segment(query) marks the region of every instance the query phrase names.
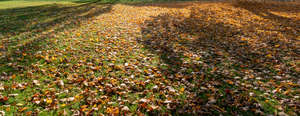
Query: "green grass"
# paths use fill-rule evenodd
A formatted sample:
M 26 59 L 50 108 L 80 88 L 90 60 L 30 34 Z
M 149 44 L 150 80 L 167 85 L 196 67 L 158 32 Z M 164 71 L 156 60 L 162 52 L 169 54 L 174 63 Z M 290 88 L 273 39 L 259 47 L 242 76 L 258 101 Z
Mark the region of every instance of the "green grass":
M 165 2 L 174 2 L 174 0 L 5 0 L 0 0 L 0 9 L 4 9 L 19 8 L 23 7 L 38 6 L 42 5 L 57 4 L 69 4 L 69 5 L 73 4 L 73 5 L 75 4 L 95 2 L 102 3 L 131 3 L 129 4 L 134 3 L 151 3 L 156 2 L 154 3 Z M 176 1 L 194 1 L 192 0 L 175 0 Z
M 5 72 L 9 74 L 13 73 L 13 74 L 17 75 L 15 79 L 2 81 L 1 84 L 8 87 L 15 86 L 15 83 L 28 83 L 29 85 L 25 85 L 25 89 L 8 89 L 0 94 L 5 96 L 9 96 L 9 94 L 19 94 L 15 97 L 9 97 L 8 104 L 12 104 L 14 106 L 7 107 L 1 102 L 1 111 L 5 110 L 6 114 L 9 115 L 21 113 L 17 111 L 25 107 L 28 108 L 22 112 L 32 111 L 38 109 L 45 109 L 39 105 L 35 105 L 29 102 L 34 94 L 39 93 L 43 93 L 54 90 L 61 89 L 60 87 L 54 84 L 47 83 L 55 80 L 50 73 L 50 75 L 45 75 L 42 73 L 38 72 L 31 74 L 31 69 L 20 72 L 15 68 L 8 65 L 9 62 L 15 62 L 20 66 L 29 66 L 32 64 L 41 64 L 36 67 L 43 70 L 52 69 L 57 69 L 61 61 L 57 60 L 53 60 L 52 65 L 48 65 L 47 61 L 42 58 L 37 58 L 33 55 L 39 51 L 50 50 L 57 47 L 61 49 L 66 49 L 66 47 L 70 46 L 70 42 L 64 42 L 64 44 L 55 45 L 56 42 L 52 41 L 53 37 L 49 37 L 49 34 L 69 29 L 76 27 L 79 22 L 86 20 L 81 18 L 90 18 L 94 16 L 87 12 L 92 8 L 100 8 L 104 6 L 99 4 L 79 3 L 75 3 L 75 1 L 31 1 L 0 1 L 0 12 L 1 21 L 0 19 L 1 34 L 4 36 L 1 36 L 1 44 L 6 47 L 5 53 L 1 51 L 1 56 L 5 54 L 13 60 L 8 60 L 2 57 L 0 59 L 0 73 Z M 77 88 L 72 88 L 70 93 L 58 96 L 58 97 L 75 96 L 79 93 Z M 32 86 L 33 80 L 38 80 L 42 84 L 39 86 Z M 45 111 L 41 110 L 40 115 L 49 115 L 49 111 Z M 78 108 L 81 102 L 77 102 L 70 106 Z M 27 78 L 29 73 L 38 78 Z M 61 41 L 65 41 L 63 36 L 55 39 Z M 47 37 L 40 37 L 42 30 Z M 26 54 L 16 54 L 16 52 L 19 50 Z M 64 24 L 64 27 L 59 27 L 53 24 L 57 24 L 59 25 Z M 57 111 L 51 111 L 50 114 L 54 115 Z M 71 54 L 65 54 L 69 57 L 74 56 Z M 65 57 L 56 57 L 59 59 L 65 59 Z M 74 46 L 75 49 L 81 49 L 77 46 Z M 76 59 L 71 61 L 76 64 Z M 41 99 L 45 99 L 48 97 L 41 97 Z M 66 82 L 66 79 L 62 78 L 62 80 Z M 72 107 L 66 107 L 67 110 Z M 67 35 L 64 37 L 68 37 L 71 35 Z M 20 104 L 19 106 L 15 106 L 16 104 Z M 49 87 L 53 87 L 50 90 Z
M 91 109 L 95 106 L 100 109 L 93 114 L 106 113 L 107 107 L 119 107 L 119 98 L 130 100 L 123 103 L 134 114 L 138 114 L 137 110 L 143 113 L 147 113 L 147 109 L 142 107 L 137 101 L 142 98 L 155 98 L 153 104 L 158 105 L 161 109 L 152 111 L 155 113 L 171 113 L 178 115 L 176 111 L 185 106 L 187 100 L 196 100 L 195 105 L 201 105 L 202 108 L 210 100 L 210 96 L 214 96 L 216 100 L 216 105 L 222 108 L 208 108 L 209 111 L 216 115 L 220 114 L 229 115 L 236 113 L 248 115 L 255 115 L 253 111 L 251 112 L 242 111 L 239 107 L 232 105 L 233 101 L 243 103 L 254 106 L 253 103 L 257 103 L 261 104 L 261 109 L 267 114 L 273 114 L 278 111 L 275 106 L 279 106 L 279 102 L 271 96 L 263 96 L 264 91 L 250 89 L 246 91 L 242 90 L 237 85 L 224 81 L 230 80 L 237 76 L 242 76 L 240 72 L 248 68 L 242 67 L 238 64 L 231 63 L 226 56 L 222 62 L 208 62 L 209 67 L 202 64 L 194 65 L 195 58 L 185 56 L 180 52 L 173 52 L 179 57 L 170 57 L 169 51 L 165 53 L 161 54 L 151 50 L 153 46 L 147 47 L 148 44 L 139 43 L 128 39 L 126 34 L 123 34 L 117 38 L 110 37 L 105 34 L 99 35 L 97 34 L 110 27 L 105 27 L 101 24 L 103 20 L 99 20 L 92 22 L 99 16 L 111 12 L 112 4 L 102 4 L 106 3 L 167 2 L 165 1 L 144 1 L 134 0 L 130 1 L 126 0 L 114 1 L 109 0 L 105 1 L 59 0 L 15 0 L 9 1 L 1 0 L 0 5 L 0 22 L 0 52 L 4 57 L 0 57 L 0 73 L 11 79 L 1 80 L 1 84 L 5 85 L 5 91 L 1 91 L 1 95 L 8 96 L 11 94 L 19 94 L 14 97 L 10 96 L 7 102 L 0 102 L 0 111 L 5 111 L 7 115 L 24 114 L 31 111 L 40 113 L 38 115 L 55 115 L 62 114 L 65 110 L 67 114 L 75 113 L 70 110 L 82 110 L 84 105 L 88 105 L 87 108 Z M 123 95 L 112 90 L 105 84 L 119 85 L 126 82 L 125 78 L 132 82 L 125 85 L 131 87 L 129 92 Z M 176 99 L 178 109 L 170 110 L 160 103 L 170 98 Z M 188 77 L 185 84 L 178 84 L 182 77 L 170 79 L 169 76 L 174 76 L 184 68 L 183 75 Z M 215 72 L 213 67 L 220 69 L 225 68 L 231 72 L 230 76 L 223 75 Z M 163 93 L 152 91 L 152 88 L 157 85 L 166 90 Z M 75 97 L 74 102 L 62 102 L 58 100 L 71 97 Z M 250 84 L 259 81 L 239 79 L 240 83 Z M 60 108 L 51 108 L 51 104 L 42 100 L 53 99 L 53 103 Z M 196 60 L 205 62 L 210 60 L 209 55 Z M 135 64 L 135 67 L 130 69 L 124 67 L 125 63 Z M 269 76 L 276 75 L 277 71 L 269 69 Z M 201 77 L 201 74 L 195 74 L 200 68 L 206 76 Z M 291 97 L 279 93 L 275 94 L 281 98 L 286 98 Z M 185 40 L 189 42 L 179 44 L 187 47 L 193 42 Z M 172 87 L 177 93 L 169 92 L 167 86 Z M 33 98 L 40 99 L 40 104 L 33 103 Z M 87 102 L 94 98 L 98 99 L 99 103 Z M 93 80 L 96 78 L 106 78 L 100 82 Z M 33 80 L 38 80 L 41 85 L 34 85 Z M 191 97 L 186 91 L 195 93 L 195 97 Z M 250 97 L 248 92 L 254 92 L 256 96 Z M 148 68 L 157 74 L 150 75 Z M 115 30 L 122 31 L 122 28 L 114 27 Z M 64 82 L 64 86 L 59 85 L 60 80 Z M 100 68 L 95 70 L 91 67 L 99 66 Z M 264 78 L 263 83 L 271 81 Z M 234 94 L 232 90 L 240 90 Z M 23 89 L 19 84 L 25 84 Z M 25 111 L 19 111 L 23 108 L 27 108 Z M 104 96 L 109 96 L 105 99 L 100 98 Z M 134 78 L 127 78 L 134 74 Z M 165 48 L 158 45 L 156 48 Z M 145 56 L 152 60 L 144 59 Z M 139 46 L 135 49 L 131 46 Z M 89 83 L 94 81 L 96 85 Z M 98 92 L 94 95 L 92 95 L 94 91 Z M 109 101 L 115 102 L 109 105 Z M 149 83 L 144 82 L 151 79 Z M 285 108 L 288 111 L 293 109 Z M 276 88 L 269 88 L 268 89 L 273 90 Z M 296 91 L 296 87 L 291 89 Z M 115 65 L 110 66 L 111 62 Z M 203 86 L 207 88 L 202 90 Z M 183 87 L 184 91 L 180 92 Z M 46 110 L 49 106 L 50 110 Z M 130 48 L 135 50 L 128 50 Z M 160 65 L 163 63 L 167 65 Z M 14 79 L 11 78 L 15 75 Z
M 27 1 L 19 0 L 20 1 L 16 0 L 9 1 L 11 0 L 7 1 L 0 1 L 0 9 L 10 9 L 15 8 L 30 7 L 38 6 L 42 5 L 57 4 L 74 4 L 74 2 L 72 1 L 53 1 L 55 0 L 44 1 L 26 0 Z

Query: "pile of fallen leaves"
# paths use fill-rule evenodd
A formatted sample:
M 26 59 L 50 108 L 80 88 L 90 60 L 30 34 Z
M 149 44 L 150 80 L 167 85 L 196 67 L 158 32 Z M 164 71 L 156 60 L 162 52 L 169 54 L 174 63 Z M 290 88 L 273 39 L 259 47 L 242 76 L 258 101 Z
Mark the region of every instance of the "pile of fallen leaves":
M 62 7 L 63 11 L 54 11 L 56 20 L 45 21 L 40 25 L 24 27 L 24 30 L 12 33 L 5 30 L 6 36 L 1 36 L 2 40 L 0 64 L 1 73 L 0 92 L 0 110 L 8 114 L 21 113 L 29 115 L 48 113 L 63 115 L 72 114 L 76 115 L 111 114 L 140 115 L 147 114 L 151 115 L 166 114 L 190 114 L 215 115 L 219 114 L 238 115 L 266 115 L 270 114 L 277 115 L 296 115 L 300 113 L 299 89 L 300 85 L 299 75 L 299 49 L 300 15 L 299 3 L 287 4 L 278 3 L 274 4 L 248 3 L 241 2 L 235 3 L 185 2 L 182 3 L 138 4 L 117 5 L 92 3 L 78 6 Z M 29 18 L 27 22 L 34 23 L 36 19 Z M 12 27 L 18 28 L 18 26 L 11 23 Z M 15 42 L 22 40 L 19 44 Z
M 151 20 L 146 21 L 143 27 L 142 32 L 145 37 L 141 42 L 154 53 L 160 55 L 161 59 L 168 64 L 167 70 L 162 69 L 166 76 L 175 78 L 174 83 L 181 83 L 178 85 L 184 85 L 187 91 L 191 92 L 188 97 L 184 111 L 196 112 L 200 113 L 216 111 L 227 113 L 239 114 L 237 109 L 256 112 L 262 115 L 272 112 L 283 114 L 284 108 L 293 109 L 288 111 L 290 115 L 296 115 L 295 111 L 299 110 L 299 76 L 299 43 L 300 21 L 298 5 L 284 4 L 242 3 L 227 4 L 219 3 L 201 5 L 197 4 L 191 7 L 189 15 L 184 12 L 175 11 L 171 13 L 159 15 Z M 200 97 L 207 96 L 207 101 Z M 284 14 L 289 16 L 279 16 Z M 183 80 L 182 84 L 179 80 Z

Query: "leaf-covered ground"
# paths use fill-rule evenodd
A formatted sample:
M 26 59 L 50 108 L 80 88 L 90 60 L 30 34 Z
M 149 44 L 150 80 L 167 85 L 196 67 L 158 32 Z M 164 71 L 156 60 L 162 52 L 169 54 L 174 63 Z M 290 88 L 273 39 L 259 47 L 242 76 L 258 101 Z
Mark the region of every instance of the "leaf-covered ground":
M 170 114 L 177 115 L 181 114 L 216 115 L 220 114 L 231 115 L 300 115 L 300 66 L 300 50 L 300 3 L 253 3 L 189 2 L 140 4 L 104 4 L 96 2 L 76 4 L 49 4 L 20 8 L 0 9 L 0 75 L 0 114 L 12 115 L 16 114 L 37 115 L 90 115 L 94 114 L 113 115 L 158 115 Z

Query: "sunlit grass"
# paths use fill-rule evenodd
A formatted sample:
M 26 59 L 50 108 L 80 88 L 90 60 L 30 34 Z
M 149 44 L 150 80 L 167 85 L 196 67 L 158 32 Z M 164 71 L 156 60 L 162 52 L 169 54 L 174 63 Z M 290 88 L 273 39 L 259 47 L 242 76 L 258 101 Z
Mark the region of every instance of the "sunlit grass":
M 281 21 L 292 15 L 271 13 L 246 7 L 212 3 L 202 4 L 194 8 L 193 17 L 189 18 L 189 4 L 158 3 L 154 4 L 102 4 L 114 2 L 110 0 L 104 0 L 97 2 L 90 0 L 51 0 L 5 1 L 1 0 L 0 8 L 0 77 L 5 79 L 0 81 L 0 105 L 0 111 L 4 111 L 7 115 L 24 114 L 54 115 L 67 114 L 73 114 L 79 112 L 87 114 L 114 114 L 129 112 L 135 115 L 142 113 L 172 113 L 177 114 L 181 110 L 188 113 L 203 110 L 215 115 L 220 114 L 231 115 L 235 114 L 250 115 L 261 112 L 268 114 L 276 114 L 280 109 L 290 114 L 296 113 L 297 109 L 280 103 L 281 98 L 290 99 L 298 94 L 294 79 L 296 71 L 282 71 L 283 74 L 290 74 L 292 82 L 287 83 L 276 79 L 270 79 L 279 73 L 270 64 L 260 65 L 272 57 L 261 52 L 256 52 L 262 56 L 251 57 L 248 51 L 251 41 L 255 39 L 250 37 L 239 40 L 239 36 L 231 36 L 236 35 L 245 36 L 245 33 L 252 33 L 243 23 L 250 19 L 247 24 L 257 23 L 264 24 L 281 24 L 285 27 L 290 27 L 290 24 Z M 280 44 L 273 40 L 270 49 L 276 51 L 282 46 L 289 43 Z M 183 16 L 169 12 L 169 8 L 182 10 Z M 250 67 L 247 61 L 253 61 L 249 64 L 256 64 L 261 66 L 257 69 Z M 261 30 L 268 30 L 263 25 L 251 26 L 254 27 L 261 27 Z M 237 41 L 230 41 L 226 39 L 235 37 Z M 141 25 L 136 25 L 136 20 L 140 20 Z M 173 106 L 175 109 L 168 108 L 166 104 Z M 3 96 L 8 96 L 7 100 L 1 98 Z M 176 24 L 172 29 L 168 26 Z M 259 41 L 250 45 L 258 45 Z M 146 19 L 148 16 L 155 19 Z M 124 106 L 129 107 L 124 111 Z M 296 36 L 292 32 L 290 36 Z M 287 49 L 282 47 L 280 51 Z M 68 101 L 69 97 L 74 99 Z M 286 35 L 291 33 L 285 33 L 281 32 Z M 121 2 L 126 0 L 117 0 Z
M 0 1 L 0 9 L 7 9 L 18 8 L 27 7 L 38 6 L 42 5 L 57 4 L 75 4 L 75 3 L 68 1 Z

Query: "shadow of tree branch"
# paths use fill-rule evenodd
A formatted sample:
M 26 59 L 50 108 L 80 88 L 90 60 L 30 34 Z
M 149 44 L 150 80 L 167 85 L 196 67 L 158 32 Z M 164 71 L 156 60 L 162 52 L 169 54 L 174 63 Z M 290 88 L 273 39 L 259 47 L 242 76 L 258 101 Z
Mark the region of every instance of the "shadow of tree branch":
M 204 114 L 214 111 L 218 111 L 223 112 L 218 108 L 205 104 L 208 99 L 202 97 L 210 93 L 214 98 L 218 99 L 217 104 L 222 109 L 226 109 L 233 115 L 242 111 L 237 109 L 245 106 L 240 104 L 246 104 L 251 107 L 255 107 L 256 101 L 251 101 L 248 95 L 249 88 L 241 85 L 231 85 L 229 80 L 236 76 L 249 78 L 258 77 L 263 77 L 263 79 L 268 79 L 273 76 L 278 75 L 290 75 L 292 80 L 296 81 L 296 77 L 300 74 L 294 68 L 288 67 L 285 63 L 285 57 L 291 57 L 291 60 L 295 60 L 299 54 L 294 44 L 297 34 L 288 32 L 282 33 L 284 38 L 293 37 L 288 41 L 281 40 L 280 36 L 275 34 L 271 35 L 266 34 L 260 34 L 251 28 L 258 28 L 265 29 L 263 26 L 248 22 L 249 26 L 244 26 L 238 27 L 227 22 L 221 19 L 236 20 L 242 20 L 236 17 L 223 17 L 219 16 L 220 12 L 214 11 L 210 9 L 204 9 L 192 6 L 190 16 L 185 16 L 180 13 L 173 13 L 163 14 L 146 21 L 141 26 L 142 30 L 141 32 L 144 37 L 137 40 L 153 53 L 159 55 L 161 60 L 168 67 L 161 67 L 160 69 L 164 76 L 170 79 L 175 83 L 185 80 L 196 84 L 194 85 L 188 85 L 188 91 L 197 95 L 188 99 L 191 99 L 185 104 L 195 104 L 203 107 L 195 111 Z M 223 96 L 217 93 L 233 87 L 239 92 L 233 93 L 229 92 Z M 189 107 L 185 107 L 178 104 L 175 112 L 186 111 L 194 111 Z M 221 8 L 223 12 L 231 12 L 235 7 Z M 208 86 L 213 86 L 220 90 L 211 89 L 207 91 L 200 88 L 211 88 Z M 257 40 L 253 35 L 258 35 L 263 40 Z M 289 27 L 292 25 L 285 25 L 287 22 L 282 22 L 284 27 Z M 279 48 L 274 47 L 275 44 L 281 44 Z M 235 16 L 238 14 L 233 14 L 230 16 Z M 294 25 L 295 28 L 300 25 Z M 285 47 L 287 46 L 294 46 L 292 47 Z M 249 100 L 251 102 L 245 102 Z
M 5 77 L 9 75 L 14 72 L 21 72 L 25 70 L 30 65 L 37 60 L 34 56 L 35 53 L 42 50 L 45 50 L 46 46 L 51 45 L 50 39 L 55 37 L 56 34 L 62 31 L 67 30 L 73 29 L 80 25 L 81 23 L 89 20 L 94 17 L 98 16 L 104 13 L 110 12 L 112 4 L 103 4 L 96 2 L 87 3 L 75 6 L 68 6 L 57 4 L 47 5 L 32 7 L 24 8 L 20 8 L 5 10 L 0 10 L 1 14 L 0 17 L 7 17 L 7 20 L 3 20 L 0 24 L 2 28 L 6 28 L 7 31 L 3 31 L 1 39 L 2 44 L 0 50 L 2 55 L 0 59 L 0 63 L 1 75 Z M 10 23 L 4 23 L 9 19 Z M 24 57 L 24 53 L 29 54 Z

